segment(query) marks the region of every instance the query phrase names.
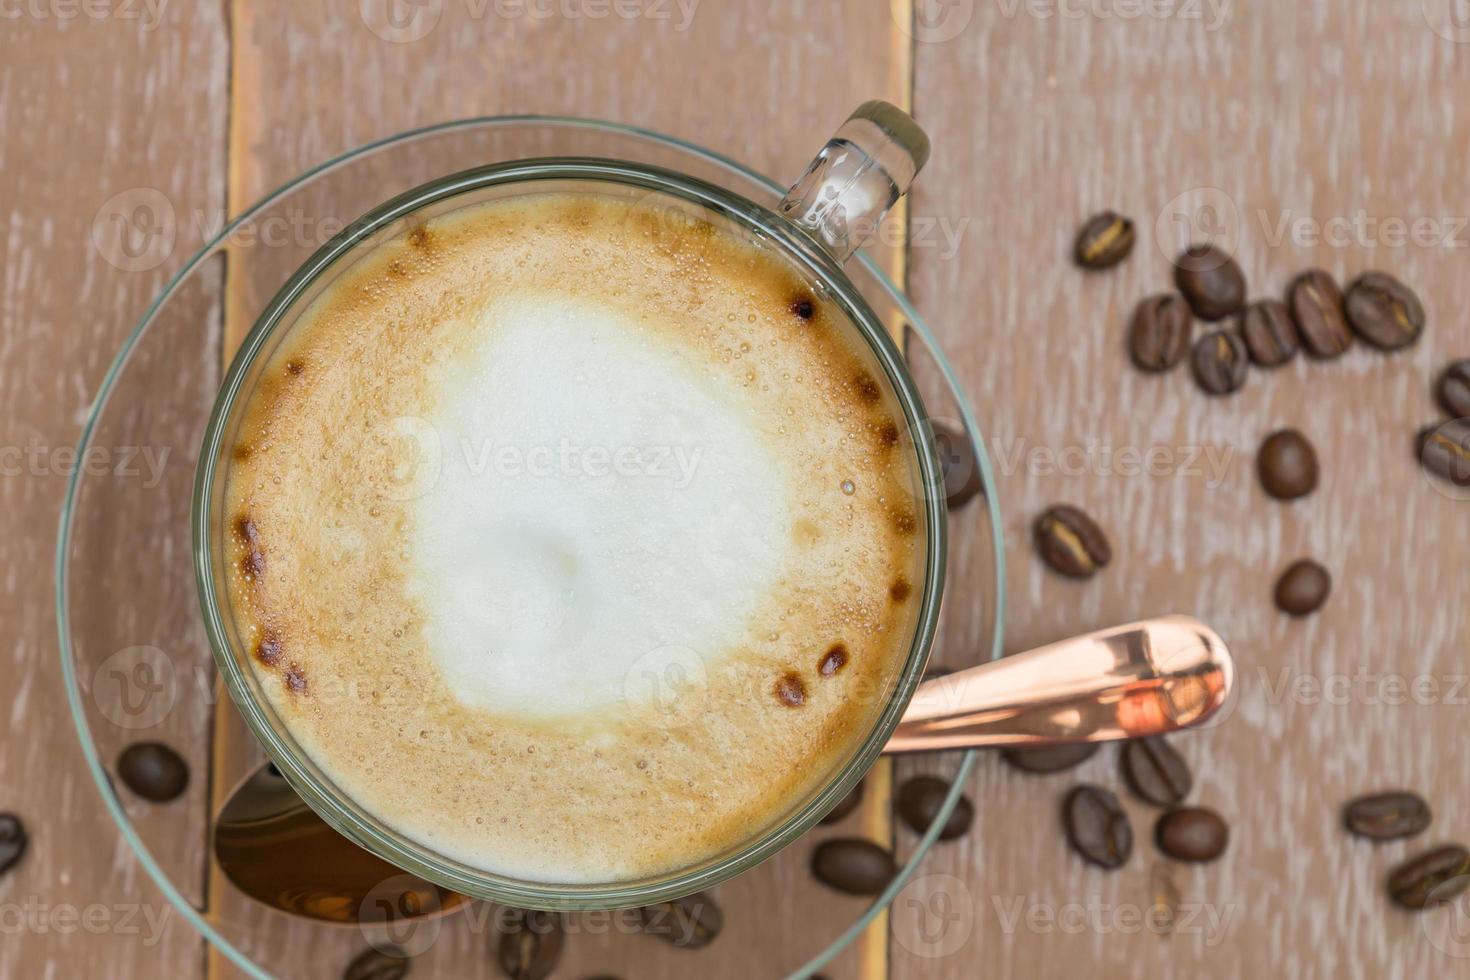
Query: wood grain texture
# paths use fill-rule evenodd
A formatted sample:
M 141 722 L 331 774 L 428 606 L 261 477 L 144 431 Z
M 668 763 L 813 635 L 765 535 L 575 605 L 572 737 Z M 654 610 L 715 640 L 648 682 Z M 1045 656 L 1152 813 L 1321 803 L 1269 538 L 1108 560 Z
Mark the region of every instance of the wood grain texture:
M 177 216 L 220 210 L 224 202 L 225 26 L 217 8 L 169 10 L 164 15 L 91 17 L 42 4 L 7 8 L 0 30 L 0 329 L 0 441 L 6 461 L 0 484 L 0 549 L 4 570 L 0 612 L 8 636 L 3 665 L 7 737 L 0 741 L 0 810 L 15 811 L 31 829 L 31 846 L 23 862 L 0 879 L 0 910 L 6 935 L 0 945 L 0 974 L 7 977 L 197 975 L 203 965 L 203 942 L 145 875 L 105 810 L 81 756 L 59 675 L 51 574 L 55 529 L 80 424 L 114 352 L 163 282 L 192 249 L 182 234 L 174 248 L 130 256 L 120 235 L 141 232 L 132 205 L 160 198 Z M 199 783 L 187 797 L 162 808 L 127 799 L 128 810 L 143 824 L 175 821 L 196 831 L 159 844 L 159 858 L 199 891 L 205 792 Z M 160 616 L 107 638 L 79 635 L 120 648 L 136 643 L 170 645 L 172 627 L 195 615 L 188 595 L 159 593 L 151 607 Z M 109 728 L 97 731 L 108 765 L 130 738 L 162 738 L 184 750 L 202 773 L 204 756 L 183 712 L 148 729 Z M 157 581 L 170 558 L 117 527 L 117 551 L 93 556 L 142 581 Z M 120 440 L 143 438 L 154 451 L 163 447 L 148 434 L 119 427 L 102 444 L 110 477 L 128 492 L 144 492 L 150 477 L 123 472 Z M 182 402 L 197 394 L 195 378 L 210 387 L 214 363 L 157 364 L 156 376 L 184 379 L 175 388 Z M 182 470 L 170 464 L 147 491 L 176 494 Z
M 236 211 L 305 168 L 366 141 L 454 118 L 509 113 L 563 114 L 617 120 L 677 135 L 717 150 L 771 175 L 794 179 L 827 136 L 860 101 L 875 97 L 907 102 L 909 45 L 888 9 L 825 3 L 799 5 L 703 2 L 681 12 L 677 4 L 645 5 L 643 18 L 540 16 L 528 6 L 443 2 L 419 6 L 420 21 L 384 21 L 382 3 L 329 9 L 289 3 L 234 3 L 229 198 Z M 868 903 L 823 890 L 806 871 L 812 842 L 803 841 L 759 869 L 717 890 L 727 923 L 719 942 L 706 951 L 682 951 L 628 932 L 626 916 L 572 915 L 567 951 L 557 975 L 682 976 L 695 969 L 716 976 L 774 976 L 799 967 L 848 925 Z M 331 975 L 366 945 L 359 932 L 295 922 L 241 898 L 216 873 L 211 880 L 211 916 L 269 970 L 284 976 Z M 493 909 L 478 904 L 467 913 L 447 918 L 410 941 L 422 950 L 414 968 L 440 975 L 493 976 L 496 934 Z M 225 710 L 215 736 L 215 790 L 217 796 L 260 762 L 260 752 L 233 711 Z M 890 841 L 885 766 L 869 780 L 866 808 L 821 835 L 847 833 Z M 880 926 L 826 970 L 833 977 L 882 976 L 886 971 L 886 934 Z M 248 330 L 262 296 L 241 294 L 252 275 L 232 275 L 227 350 Z M 335 217 L 347 220 L 396 191 L 403 175 L 385 171 L 382 186 Z M 841 60 L 811 56 L 827 43 L 847 52 Z M 902 250 L 889 247 L 881 257 L 896 273 Z M 214 955 L 210 973 L 230 976 L 232 967 Z M 469 162 L 416 175 L 404 187 Z M 295 264 L 284 255 L 265 255 L 260 261 Z
M 1057 810 L 1064 790 L 1083 779 L 1123 790 L 1112 748 L 1069 775 L 1027 777 L 986 756 L 971 787 L 978 809 L 975 832 L 938 852 L 894 910 L 894 976 L 1008 976 L 1157 976 L 1413 977 L 1464 973 L 1464 948 L 1444 940 L 1463 907 L 1413 917 L 1388 906 L 1382 881 L 1395 862 L 1436 842 L 1467 837 L 1465 654 L 1470 628 L 1464 597 L 1470 502 L 1451 499 L 1416 470 L 1413 432 L 1436 415 L 1428 389 L 1441 364 L 1470 350 L 1463 153 L 1470 127 L 1463 101 L 1470 51 L 1427 26 L 1448 5 L 1415 3 L 1234 3 L 1219 29 L 1180 16 L 1121 19 L 1088 12 L 1113 7 L 1071 4 L 1084 15 L 1039 17 L 1028 4 L 958 4 L 968 19 L 950 40 L 917 44 L 915 105 L 936 146 L 912 204 L 918 211 L 974 221 L 954 260 L 912 250 L 911 292 L 945 342 L 972 395 L 999 471 L 1009 570 L 1008 651 L 1149 614 L 1189 611 L 1218 627 L 1238 657 L 1242 698 L 1225 724 L 1175 741 L 1198 775 L 1192 799 L 1221 811 L 1234 827 L 1230 850 L 1217 864 L 1171 870 L 1193 918 L 1165 938 L 1138 927 L 1151 901 L 1153 809 L 1127 799 L 1137 841 L 1131 862 L 1115 874 L 1085 866 L 1064 847 Z M 1229 231 L 1254 296 L 1279 296 L 1294 273 L 1316 264 L 1345 279 L 1374 266 L 1398 274 L 1424 297 L 1431 324 L 1417 348 L 1387 356 L 1361 346 L 1331 364 L 1299 360 L 1276 372 L 1257 371 L 1235 397 L 1207 399 L 1185 371 L 1145 377 L 1127 365 L 1123 332 L 1135 301 L 1170 287 L 1170 257 L 1183 245 L 1173 213 L 1193 219 L 1195 237 L 1216 226 Z M 1063 500 L 1087 508 L 1110 530 L 1116 558 L 1096 580 L 1078 585 L 1044 571 L 1029 545 L 1029 523 L 1043 506 Z M 1355 793 L 1399 785 L 1419 789 L 1439 814 L 1423 838 L 1372 847 L 1339 830 L 1339 806 Z M 1253 473 L 1261 438 L 1280 426 L 1298 426 L 1318 445 L 1324 477 L 1317 493 L 1289 505 L 1265 498 Z M 1135 217 L 1140 238 L 1132 258 L 1113 272 L 1086 275 L 1069 263 L 1070 240 L 1085 217 L 1107 207 Z M 1293 622 L 1271 607 L 1274 576 L 1304 554 L 1319 558 L 1335 575 L 1335 592 L 1320 616 Z M 1396 244 L 1388 219 L 1430 221 L 1453 241 Z M 1347 235 L 1314 243 L 1300 234 L 1314 223 L 1330 234 L 1347 220 Z M 1152 473 L 1120 454 L 1154 452 Z M 1378 224 L 1350 229 L 1360 213 Z

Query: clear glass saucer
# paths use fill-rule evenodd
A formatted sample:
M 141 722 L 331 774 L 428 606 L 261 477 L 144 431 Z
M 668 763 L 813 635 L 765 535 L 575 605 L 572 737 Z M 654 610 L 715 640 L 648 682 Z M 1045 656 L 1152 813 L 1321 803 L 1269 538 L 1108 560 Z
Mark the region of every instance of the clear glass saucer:
M 62 515 L 55 572 L 62 671 L 80 742 L 102 798 L 138 862 L 216 951 L 251 976 L 335 975 L 368 946 L 396 945 L 414 954 L 413 976 L 494 974 L 496 916 L 476 903 L 404 926 L 343 926 L 297 917 L 257 903 L 232 888 L 209 851 L 215 817 L 235 786 L 265 761 L 216 677 L 195 596 L 189 525 L 190 495 L 199 446 L 229 350 L 295 269 L 345 225 L 384 200 L 438 176 L 498 161 L 546 156 L 596 156 L 661 166 L 710 181 L 771 208 L 786 187 L 705 149 L 654 133 L 597 121 L 535 117 L 498 117 L 462 121 L 405 133 L 352 151 L 299 176 L 223 227 L 154 300 L 112 363 L 85 423 Z M 635 931 L 623 916 L 569 915 L 561 972 L 683 976 L 716 958 L 739 959 L 748 975 L 807 975 L 842 956 L 912 878 L 956 802 L 972 767 L 974 752 L 948 754 L 936 767 L 954 783 L 945 805 L 926 834 L 889 833 L 867 808 L 831 826 L 818 827 L 765 864 L 718 888 L 726 928 L 705 950 L 681 949 Z M 950 565 L 964 561 L 967 580 L 983 587 L 945 601 L 976 606 L 988 648 L 969 653 L 973 661 L 1000 656 L 1003 606 L 1002 539 L 990 463 L 978 438 L 973 449 L 981 492 L 950 515 Z M 846 271 L 895 336 L 902 336 L 930 416 L 957 431 L 981 431 L 927 325 L 869 255 L 859 253 Z M 815 882 L 807 869 L 811 850 L 821 839 L 862 835 L 894 847 L 902 871 L 876 899 L 843 896 Z M 122 749 L 143 741 L 165 742 L 187 758 L 192 776 L 184 796 L 166 803 L 144 802 L 111 778 Z M 869 775 L 869 785 L 886 783 L 892 772 L 885 760 Z M 969 608 L 966 633 L 975 637 L 976 611 Z

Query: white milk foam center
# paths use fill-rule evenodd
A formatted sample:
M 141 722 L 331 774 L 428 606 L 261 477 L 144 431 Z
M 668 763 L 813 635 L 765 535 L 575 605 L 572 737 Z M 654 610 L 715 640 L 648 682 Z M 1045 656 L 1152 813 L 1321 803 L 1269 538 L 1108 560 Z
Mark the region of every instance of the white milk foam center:
M 441 447 L 441 472 L 414 505 L 417 537 L 412 545 L 412 582 L 427 615 L 425 637 L 451 688 L 468 705 L 519 715 L 550 718 L 606 711 L 645 691 L 663 697 L 639 675 L 675 664 L 699 669 L 743 640 L 750 616 L 776 580 L 792 536 L 780 469 L 733 397 L 693 355 L 683 355 L 619 312 L 549 294 L 500 302 L 487 315 L 484 344 L 443 370 L 440 411 L 431 420 Z

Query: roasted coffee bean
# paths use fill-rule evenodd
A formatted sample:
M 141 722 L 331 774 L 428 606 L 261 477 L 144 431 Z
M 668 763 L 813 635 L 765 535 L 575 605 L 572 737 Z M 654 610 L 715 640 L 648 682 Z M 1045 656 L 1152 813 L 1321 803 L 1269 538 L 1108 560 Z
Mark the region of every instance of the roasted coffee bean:
M 1111 267 L 1122 261 L 1131 252 L 1135 239 L 1134 225 L 1131 220 L 1112 211 L 1105 211 L 1095 215 L 1084 224 L 1079 232 L 1074 247 L 1074 257 L 1078 264 L 1087 269 L 1097 270 Z
M 1191 358 L 1191 365 L 1196 380 L 1201 388 L 1210 395 L 1223 395 L 1236 391 L 1243 385 L 1247 377 L 1249 365 L 1249 356 L 1244 342 L 1237 333 L 1231 330 L 1218 330 L 1201 337 L 1194 345 Z
M 820 821 L 820 825 L 829 825 L 840 821 L 857 809 L 861 802 L 864 794 L 864 781 L 859 781 Z
M 403 951 L 393 946 L 384 950 L 369 949 L 354 959 L 343 972 L 343 980 L 401 980 L 408 975 L 410 967 L 409 959 Z
M 1258 475 L 1263 487 L 1270 496 L 1280 499 L 1294 499 L 1310 493 L 1317 485 L 1319 474 L 1318 463 L 1314 448 L 1302 433 L 1293 429 L 1283 429 L 1269 435 L 1258 452 L 1257 461 Z
M 1112 555 L 1110 545 L 1102 529 L 1085 513 L 1079 509 L 1068 505 L 1054 505 L 1042 513 L 1035 522 L 1034 535 L 1036 546 L 1043 560 L 1054 570 L 1068 577 L 1087 578 L 1110 562 Z
M 897 811 L 906 824 L 917 833 L 921 834 L 927 831 L 937 816 L 950 790 L 950 782 L 931 776 L 917 776 L 910 779 L 901 786 L 897 798 Z M 963 836 L 971 827 L 974 815 L 973 803 L 962 794 L 939 836 L 939 840 L 950 840 Z
M 1115 794 L 1099 786 L 1084 784 L 1076 787 L 1066 796 L 1063 806 L 1063 823 L 1068 842 L 1082 858 L 1101 867 L 1111 869 L 1122 866 L 1130 855 L 1133 841 L 1131 825 Z
M 1217 859 L 1226 849 L 1229 839 L 1229 829 L 1222 817 L 1214 811 L 1203 807 L 1188 807 L 1173 810 L 1161 816 L 1156 825 L 1156 844 L 1163 853 L 1178 860 L 1194 862 L 1208 862 Z
M 1187 763 L 1179 753 L 1160 736 L 1132 740 L 1125 743 L 1121 755 L 1121 766 L 1125 779 L 1135 794 L 1145 801 L 1161 806 L 1174 806 L 1186 798 L 1192 787 L 1192 775 Z
M 1288 303 L 1300 337 L 1308 353 L 1318 358 L 1334 358 L 1345 352 L 1351 344 L 1352 338 L 1342 306 L 1342 295 L 1335 279 L 1328 273 L 1318 268 L 1300 274 L 1293 282 L 1288 292 Z
M 1002 750 L 1002 758 L 1011 765 L 1028 773 L 1041 774 L 1054 773 L 1075 767 L 1092 757 L 1099 749 L 1099 743 L 1084 742 L 1032 748 L 1013 748 Z
M 1457 419 L 1441 424 L 1427 427 L 1419 433 L 1417 444 L 1421 465 L 1429 472 L 1460 487 L 1470 486 L 1470 419 Z
M 1451 901 L 1470 886 L 1470 852 L 1458 845 L 1444 845 L 1426 852 L 1402 864 L 1392 872 L 1388 880 L 1388 892 L 1395 903 L 1404 908 L 1416 910 Z
M 1130 357 L 1135 365 L 1144 371 L 1157 372 L 1164 371 L 1177 365 L 1188 352 L 1194 317 L 1183 297 L 1173 294 L 1162 294 L 1143 299 L 1136 308 L 1130 325 L 1128 341 Z
M 1470 417 L 1470 359 L 1461 359 L 1450 364 L 1441 374 L 1436 387 L 1436 396 L 1441 406 L 1452 419 Z
M 1428 828 L 1433 816 L 1428 803 L 1416 793 L 1405 791 L 1390 791 L 1357 797 L 1344 806 L 1343 817 L 1345 828 L 1354 835 L 1374 840 L 1389 840 L 1409 837 L 1419 834 Z
M 897 873 L 897 866 L 890 852 L 869 840 L 856 838 L 840 838 L 821 842 L 814 851 L 811 861 L 811 868 L 815 877 L 824 884 L 839 891 L 855 895 L 875 895 L 882 891 Z
M 1189 247 L 1175 260 L 1175 284 L 1196 314 L 1202 319 L 1210 321 L 1219 320 L 1240 310 L 1246 300 L 1246 282 L 1240 267 L 1229 254 L 1211 245 L 1196 244 Z
M 498 949 L 498 962 L 503 973 L 514 980 L 542 980 L 551 974 L 560 959 L 564 944 L 564 928 L 560 914 L 546 911 L 510 909 L 503 923 Z
M 961 507 L 979 494 L 983 489 L 980 468 L 975 457 L 973 444 L 960 426 L 932 419 L 930 425 L 932 434 L 931 443 L 942 474 L 946 501 L 949 508 L 953 509 Z
M 1285 304 L 1279 300 L 1267 299 L 1250 304 L 1242 313 L 1240 319 L 1240 332 L 1253 362 L 1264 367 L 1275 367 L 1286 363 L 1296 355 L 1299 345 L 1296 327 Z
M 1419 338 L 1425 325 L 1425 314 L 1422 304 L 1413 291 L 1393 276 L 1377 271 L 1361 275 L 1349 288 L 1344 297 L 1344 312 L 1351 327 L 1357 336 L 1379 349 L 1391 351 L 1409 346 Z
M 125 784 L 137 795 L 152 802 L 165 802 L 175 799 L 183 793 L 189 781 L 189 770 L 183 758 L 168 746 L 156 741 L 132 744 L 120 756 L 117 763 L 118 774 Z
M 670 901 L 640 908 L 644 932 L 662 938 L 677 948 L 696 949 L 705 947 L 717 938 L 723 927 L 723 911 L 708 892 L 699 892 Z
M 1302 559 L 1291 564 L 1278 579 L 1274 592 L 1275 603 L 1280 610 L 1294 616 L 1308 615 L 1321 607 L 1328 597 L 1331 587 L 1331 575 L 1321 564 L 1309 559 Z
M 0 874 L 3 874 L 18 863 L 26 852 L 29 838 L 24 823 L 13 813 L 0 813 Z

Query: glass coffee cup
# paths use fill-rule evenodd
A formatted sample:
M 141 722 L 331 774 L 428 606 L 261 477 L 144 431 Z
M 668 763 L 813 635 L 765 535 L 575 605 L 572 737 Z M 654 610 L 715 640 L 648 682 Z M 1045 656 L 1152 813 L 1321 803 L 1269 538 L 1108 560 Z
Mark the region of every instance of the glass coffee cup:
M 1204 722 L 1224 703 L 1233 679 L 1228 653 L 1213 631 L 1180 616 L 1121 627 L 920 684 L 938 623 L 944 580 L 948 520 L 943 472 L 925 408 L 903 353 L 841 267 L 903 193 L 928 156 L 928 141 L 909 117 L 882 102 L 861 106 L 818 155 L 776 210 L 767 209 L 715 185 L 671 171 L 615 160 L 568 158 L 526 160 L 454 174 L 413 189 L 366 214 L 303 265 L 267 307 L 230 367 L 209 424 L 196 480 L 193 514 L 196 574 L 212 650 L 224 680 L 246 721 L 286 780 L 316 813 L 350 839 L 394 865 L 454 892 L 526 908 L 581 909 L 645 905 L 698 891 L 754 866 L 799 837 L 849 792 L 882 752 L 1131 737 Z M 222 586 L 227 524 L 222 482 L 242 412 L 272 355 L 297 318 L 337 273 L 373 247 L 429 217 L 532 188 L 594 187 L 673 201 L 782 253 L 813 287 L 840 305 L 902 409 L 902 451 L 914 454 L 924 581 L 914 583 L 917 612 L 905 660 L 863 740 L 823 783 L 761 832 L 724 855 L 645 880 L 559 885 L 490 874 L 436 852 L 386 826 L 339 788 L 296 742 L 261 689 Z

